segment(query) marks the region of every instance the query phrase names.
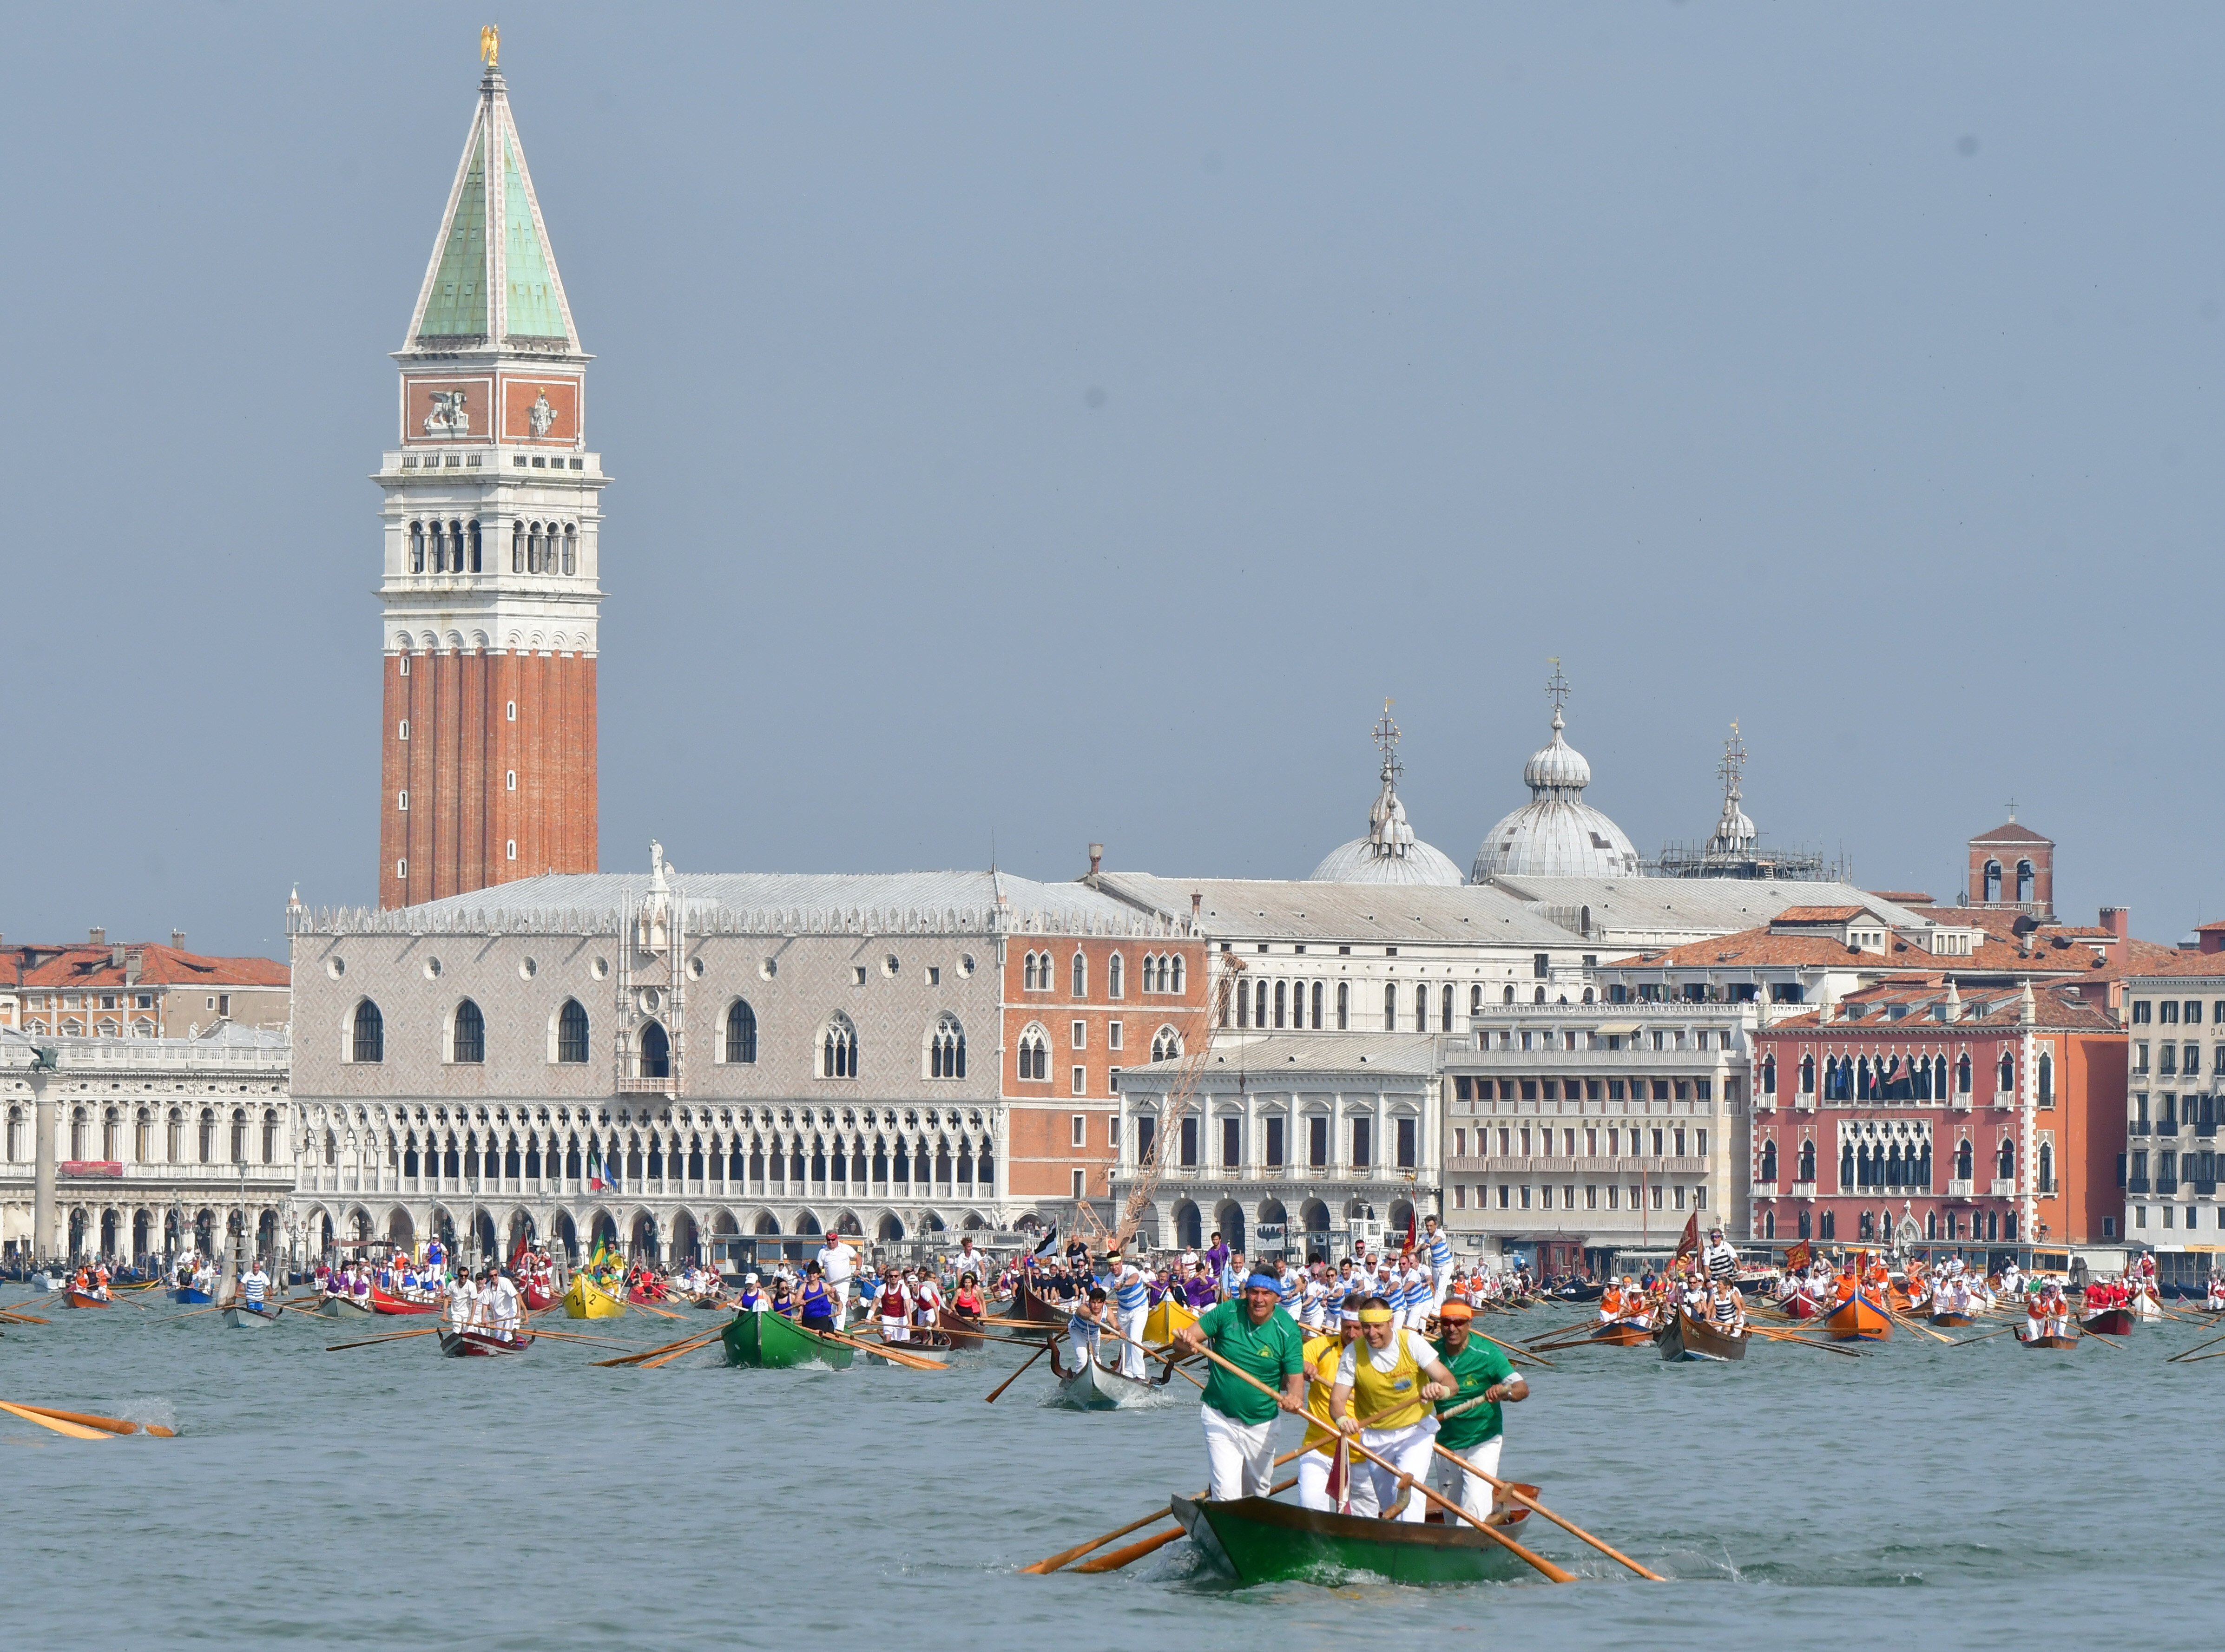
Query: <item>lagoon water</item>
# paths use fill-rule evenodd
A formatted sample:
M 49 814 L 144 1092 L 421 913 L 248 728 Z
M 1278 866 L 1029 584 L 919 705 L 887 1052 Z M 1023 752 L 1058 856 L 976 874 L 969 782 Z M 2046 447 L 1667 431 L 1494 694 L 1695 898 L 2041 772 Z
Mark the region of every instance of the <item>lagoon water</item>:
M 76 1313 L 7 1290 L 54 1321 L 4 1331 L 0 1398 L 171 1422 L 180 1436 L 74 1442 L 0 1415 L 0 1477 L 7 1516 L 6 1641 L 32 1649 L 184 1643 L 599 1648 L 797 1647 L 1316 1648 L 1375 1636 L 1596 1648 L 2209 1646 L 2225 1599 L 2201 1538 L 2214 1506 L 2211 1425 L 2225 1363 L 2161 1363 L 2207 1332 L 2191 1325 L 2139 1328 L 2123 1349 L 2026 1353 L 2007 1338 L 1956 1351 L 1902 1333 L 1859 1361 L 1797 1347 L 1757 1346 L 1742 1366 L 1665 1366 L 1647 1349 L 1563 1354 L 1512 1415 L 1506 1466 L 1542 1484 L 1549 1504 L 1673 1579 L 1646 1586 L 1535 1519 L 1525 1535 L 1585 1580 L 1410 1590 L 1363 1578 L 1242 1590 L 1198 1574 L 1185 1541 L 1112 1576 L 1021 1577 L 1016 1567 L 1132 1518 L 1203 1479 L 1195 1405 L 1088 1415 L 1045 1407 L 1053 1382 L 1040 1361 L 992 1407 L 981 1398 L 1017 1361 L 1009 1347 L 962 1358 L 951 1372 L 732 1370 L 709 1350 L 656 1371 L 592 1369 L 606 1351 L 543 1341 L 518 1359 L 441 1360 L 430 1337 L 339 1354 L 325 1347 L 401 1324 L 289 1318 L 258 1334 L 156 1305 Z M 1565 1307 L 1487 1322 L 1529 1336 L 1578 1316 Z M 645 1346 L 687 1329 L 633 1317 L 616 1332 Z

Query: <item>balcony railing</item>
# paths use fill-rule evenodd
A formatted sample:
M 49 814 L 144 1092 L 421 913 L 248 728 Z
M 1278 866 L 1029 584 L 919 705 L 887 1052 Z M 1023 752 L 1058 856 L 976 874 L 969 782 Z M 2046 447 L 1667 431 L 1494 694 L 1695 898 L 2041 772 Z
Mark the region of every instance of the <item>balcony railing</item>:
M 1678 1156 L 1533 1155 L 1493 1155 L 1456 1156 L 1448 1160 L 1448 1169 L 1459 1174 L 1637 1175 L 1641 1174 L 1653 1176 L 1705 1174 L 1710 1165 L 1708 1157 L 1693 1155 Z
M 2218 1132 L 2218 1124 L 2213 1121 L 2196 1123 L 2191 1127 L 2195 1136 L 2203 1139 L 2211 1139 L 2215 1137 Z
M 2127 1178 L 2126 1189 L 2129 1193 L 2147 1194 L 2152 1191 L 2150 1179 L 2145 1176 L 2133 1176 Z
M 2014 1198 L 2018 1193 L 2015 1177 L 1995 1177 L 1991 1183 L 1991 1195 L 1997 1198 Z
M 2196 1196 L 2203 1198 L 2215 1198 L 2218 1185 L 2215 1180 L 2193 1179 L 2189 1184 Z
M 2177 1122 L 2172 1118 L 2156 1122 L 2155 1134 L 2160 1136 L 2177 1136 L 2179 1133 Z
M 1969 1199 L 1975 1197 L 1975 1183 L 1973 1180 L 1964 1179 L 1950 1179 L 1947 1184 L 1947 1193 L 1949 1197 Z
M 2155 1182 L 2155 1191 L 2158 1196 L 2175 1195 L 2178 1189 L 2178 1178 L 2175 1176 L 2157 1176 Z
M 2152 1124 L 2147 1119 L 2136 1119 L 2128 1123 L 2128 1134 L 2133 1136 L 2146 1137 L 2152 1134 Z

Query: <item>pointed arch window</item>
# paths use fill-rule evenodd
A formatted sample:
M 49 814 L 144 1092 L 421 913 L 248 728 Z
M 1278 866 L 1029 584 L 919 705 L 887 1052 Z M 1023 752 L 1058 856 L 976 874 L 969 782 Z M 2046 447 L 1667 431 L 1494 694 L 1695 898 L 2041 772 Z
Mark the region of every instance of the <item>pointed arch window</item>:
M 358 1003 L 352 1021 L 351 1043 L 351 1060 L 357 1063 L 376 1064 L 383 1062 L 384 1050 L 383 1016 L 377 1005 L 366 997 Z
M 2043 1051 L 2038 1059 L 2036 1077 L 2037 1080 L 2038 1104 L 2042 1107 L 2052 1107 L 2054 1101 L 2053 1081 L 2054 1073 L 2051 1054 Z M 2190 1073 L 2196 1070 L 2190 1060 L 2187 1069 Z M 2189 1045 L 2189 1052 L 2194 1052 L 2196 1047 Z
M 930 1036 L 929 1056 L 929 1077 L 935 1079 L 961 1079 L 965 1077 L 966 1047 L 963 1026 L 954 1014 L 944 1012 L 938 1018 Z
M 1116 1000 L 1123 997 L 1125 990 L 1125 962 L 1121 953 L 1115 952 L 1110 955 L 1107 965 L 1107 991 L 1109 997 Z
M 646 1079 L 669 1079 L 671 1075 L 669 1036 L 661 1022 L 653 1019 L 643 1024 L 639 1038 L 638 1051 L 638 1076 Z
M 511 571 L 515 573 L 523 573 L 525 570 L 526 542 L 526 530 L 523 522 L 514 522 L 511 559 Z
M 2000 1141 L 1996 1161 L 1996 1174 L 2000 1179 L 2007 1180 L 2013 1179 L 2015 1173 L 2015 1150 L 2013 1140 L 2006 1136 Z
M 1178 1031 L 1170 1025 L 1163 1025 L 1155 1035 L 1152 1041 L 1151 1060 L 1159 1061 L 1177 1059 L 1182 1053 L 1182 1042 Z
M 422 522 L 412 522 L 409 530 L 409 571 L 412 573 L 422 574 L 426 570 L 425 529 Z
M 1024 1082 L 1048 1081 L 1049 1077 L 1049 1040 L 1041 1024 L 1031 1023 L 1021 1035 L 1017 1046 L 1017 1078 Z
M 561 560 L 561 573 L 567 576 L 574 574 L 577 566 L 577 529 L 574 524 L 567 524 L 564 529 Z
M 589 1041 L 589 1024 L 586 1010 L 576 1000 L 567 999 L 559 1011 L 557 1032 L 557 1061 L 565 1064 L 584 1064 L 588 1060 Z
M 459 1003 L 453 1013 L 452 1027 L 452 1061 L 460 1064 L 482 1064 L 485 1060 L 485 1029 L 483 1014 L 474 1001 L 466 997 Z
M 1959 1057 L 1956 1070 L 1956 1091 L 1957 1094 L 1968 1096 L 1972 1092 L 1974 1079 L 1974 1068 L 1970 1056 L 1966 1051 Z
M 1072 956 L 1070 968 L 1070 996 L 1076 998 L 1086 998 L 1087 992 L 1087 966 L 1086 955 L 1078 948 Z
M 2054 1174 L 2054 1150 L 2051 1142 L 2043 1142 L 2039 1145 L 2038 1154 L 2038 1180 L 2036 1191 L 2044 1193 L 2055 1192 Z
M 752 1064 L 758 1060 L 758 1022 L 752 1007 L 745 1000 L 737 999 L 727 1010 L 725 1027 L 725 1060 L 731 1064 Z
M 2029 859 L 2019 859 L 2016 869 L 2016 899 L 2019 903 L 2030 904 L 2034 901 L 2035 877 L 2033 864 Z
M 854 1025 L 846 1016 L 838 1011 L 825 1023 L 821 1040 L 819 1077 L 826 1079 L 855 1079 L 858 1075 L 859 1040 Z
M 1999 1088 L 2003 1092 L 2013 1092 L 2015 1086 L 2015 1067 L 2013 1055 L 2005 1052 L 2000 1060 L 1998 1074 Z
M 1777 1071 L 1774 1054 L 1765 1056 L 1762 1063 L 1761 1081 L 1762 1094 L 1774 1097 L 1777 1092 Z
M 1974 1149 L 1970 1141 L 1966 1138 L 1961 1141 L 1956 1151 L 1954 1177 L 1957 1180 L 1968 1182 L 1973 1179 L 1975 1166 Z
M 1982 874 L 1983 900 L 1987 904 L 1998 903 L 2001 899 L 2002 869 L 1999 862 L 1989 858 L 1984 864 Z
M 1774 1184 L 1777 1180 L 1778 1162 L 1778 1149 L 1774 1140 L 1765 1141 L 1761 1156 L 1759 1179 L 1764 1184 Z

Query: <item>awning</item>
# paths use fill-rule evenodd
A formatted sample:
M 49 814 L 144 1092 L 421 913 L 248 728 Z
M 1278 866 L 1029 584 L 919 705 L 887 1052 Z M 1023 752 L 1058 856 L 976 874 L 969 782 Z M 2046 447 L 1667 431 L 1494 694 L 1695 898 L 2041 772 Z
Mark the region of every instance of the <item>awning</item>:
M 1626 1036 L 1634 1035 L 1642 1030 L 1639 1023 L 1623 1024 L 1604 1024 L 1593 1029 L 1593 1036 Z

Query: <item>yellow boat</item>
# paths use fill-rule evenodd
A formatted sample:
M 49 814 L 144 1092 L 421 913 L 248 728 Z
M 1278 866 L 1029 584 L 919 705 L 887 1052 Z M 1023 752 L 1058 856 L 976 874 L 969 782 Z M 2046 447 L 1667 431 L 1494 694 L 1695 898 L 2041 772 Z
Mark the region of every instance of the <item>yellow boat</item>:
M 574 1319 L 613 1319 L 621 1317 L 626 1313 L 626 1305 L 622 1298 L 601 1287 L 584 1274 L 575 1275 L 561 1300 L 567 1317 Z
M 1197 1323 L 1200 1315 L 1170 1296 L 1152 1307 L 1145 1322 L 1143 1339 L 1145 1343 L 1158 1346 L 1171 1344 L 1176 1332 Z

